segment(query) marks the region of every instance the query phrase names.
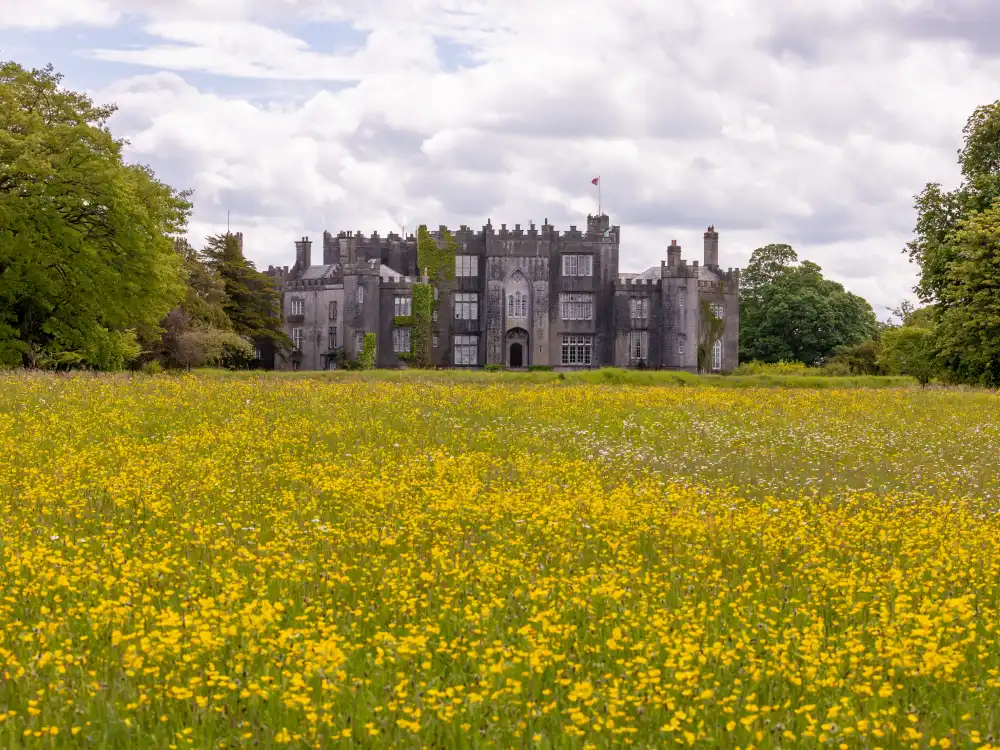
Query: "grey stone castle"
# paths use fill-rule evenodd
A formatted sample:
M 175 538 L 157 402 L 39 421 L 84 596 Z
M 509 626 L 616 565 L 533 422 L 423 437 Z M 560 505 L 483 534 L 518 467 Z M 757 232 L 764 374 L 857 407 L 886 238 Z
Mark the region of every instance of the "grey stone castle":
M 639 274 L 619 273 L 620 228 L 603 215 L 588 216 L 586 230 L 556 231 L 550 224 L 494 228 L 489 222 L 478 232 L 464 226 L 453 234 L 458 246 L 453 277 L 434 289 L 432 357 L 436 366 L 472 368 L 493 364 L 513 368 L 548 365 L 557 370 L 609 366 L 727 372 L 738 364 L 739 270 L 719 267 L 718 233 L 711 227 L 705 232 L 703 264 L 682 260 L 680 246 L 673 240 L 659 266 Z M 395 322 L 412 317 L 412 285 L 424 280 L 418 267 L 416 237 L 342 232 L 337 236 L 324 232 L 322 265 L 313 265 L 311 240 L 298 240 L 294 267 L 270 267 L 267 272 L 281 282 L 285 330 L 295 344 L 292 353 L 275 357 L 276 369 L 313 370 L 333 368 L 338 359 L 357 360 L 367 333 L 376 333 L 376 367 L 405 367 L 401 354 L 410 352 L 411 329 Z

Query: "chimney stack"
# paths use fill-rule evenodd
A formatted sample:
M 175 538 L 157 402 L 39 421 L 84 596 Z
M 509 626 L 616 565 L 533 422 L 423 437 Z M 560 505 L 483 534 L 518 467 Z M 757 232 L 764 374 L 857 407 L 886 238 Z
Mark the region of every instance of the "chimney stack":
M 674 239 L 668 247 L 667 252 L 667 256 L 668 260 L 667 264 L 670 269 L 680 265 L 681 253 L 681 248 Z
M 311 249 L 312 243 L 308 237 L 303 237 L 301 240 L 296 242 L 296 267 L 301 269 L 308 268 L 311 264 Z
M 710 225 L 704 235 L 704 265 L 713 269 L 718 268 L 719 249 L 718 242 L 719 234 L 714 230 L 714 225 Z

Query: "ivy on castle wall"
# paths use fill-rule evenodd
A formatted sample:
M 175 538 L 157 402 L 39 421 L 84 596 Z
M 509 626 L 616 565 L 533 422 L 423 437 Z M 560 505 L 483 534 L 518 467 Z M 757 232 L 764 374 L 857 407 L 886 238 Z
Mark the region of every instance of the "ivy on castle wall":
M 369 370 L 374 369 L 376 358 L 376 346 L 377 342 L 375 333 L 366 333 L 364 336 L 362 350 L 358 358 L 360 366 L 362 370 Z
M 431 356 L 432 316 L 434 303 L 432 286 L 428 283 L 418 283 L 413 286 L 412 300 L 413 324 L 411 330 L 411 350 L 409 360 L 417 367 L 428 368 L 432 366 Z
M 726 321 L 715 316 L 710 302 L 703 298 L 700 302 L 699 308 L 700 314 L 700 338 L 698 348 L 698 367 L 700 372 L 710 372 L 712 365 L 714 343 L 722 337 Z
M 458 244 L 451 232 L 444 228 L 440 243 L 434 239 L 425 225 L 421 225 L 418 229 L 417 250 L 418 274 L 426 274 L 430 283 L 434 284 L 444 280 L 450 280 L 454 278 L 455 257 L 458 249 Z

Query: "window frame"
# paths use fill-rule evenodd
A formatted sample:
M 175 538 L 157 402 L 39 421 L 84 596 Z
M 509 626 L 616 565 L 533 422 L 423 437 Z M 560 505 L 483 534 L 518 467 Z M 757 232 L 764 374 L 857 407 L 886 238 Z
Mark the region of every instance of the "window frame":
M 393 346 L 393 350 L 395 354 L 402 354 L 411 352 L 411 328 L 407 326 L 401 326 L 392 328 Z
M 479 274 L 478 267 L 478 263 L 479 255 L 473 255 L 465 254 L 455 256 L 455 276 L 463 278 L 477 278 Z
M 560 363 L 564 366 L 592 366 L 593 358 L 594 336 L 589 334 L 562 334 L 561 341 Z
M 455 320 L 478 320 L 479 297 L 478 292 L 460 292 L 454 294 L 454 314 Z
M 561 292 L 559 298 L 561 319 L 568 321 L 594 321 L 594 294 L 590 292 Z
M 454 334 L 452 338 L 452 358 L 454 366 L 474 366 L 478 365 L 478 352 L 479 336 L 475 334 Z
M 649 331 L 641 329 L 629 331 L 629 358 L 630 362 L 649 361 Z
M 336 349 L 337 330 L 337 326 L 328 326 L 328 349 L 331 350 Z
M 294 349 L 301 351 L 304 338 L 304 329 L 301 327 L 293 327 L 291 336 L 293 343 Z
M 723 354 L 721 338 L 716 340 L 713 346 L 713 371 L 721 371 L 722 367 Z
M 396 294 L 394 297 L 394 317 L 408 317 L 412 316 L 412 295 L 400 294 Z
M 290 301 L 290 316 L 304 316 L 305 298 L 293 297 Z

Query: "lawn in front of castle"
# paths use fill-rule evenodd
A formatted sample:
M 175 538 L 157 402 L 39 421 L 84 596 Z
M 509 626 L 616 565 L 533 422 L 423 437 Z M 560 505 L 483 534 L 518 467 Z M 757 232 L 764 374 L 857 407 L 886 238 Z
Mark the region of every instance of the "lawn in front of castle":
M 289 376 L 199 374 L 176 376 L 0 375 L 0 744 L 6 747 L 635 747 L 989 747 L 1000 734 L 1000 583 L 1000 398 L 995 393 L 907 387 L 740 388 L 588 382 L 537 372 L 523 378 L 461 374 Z

